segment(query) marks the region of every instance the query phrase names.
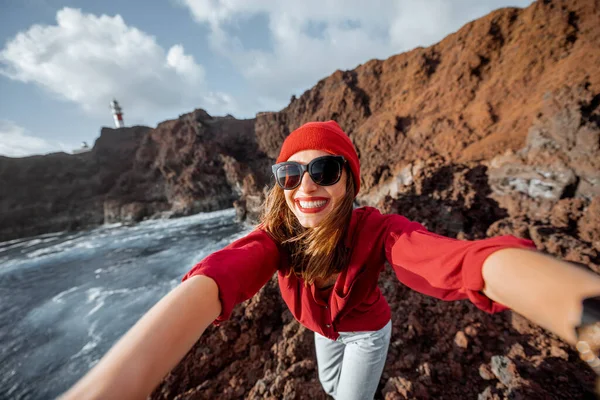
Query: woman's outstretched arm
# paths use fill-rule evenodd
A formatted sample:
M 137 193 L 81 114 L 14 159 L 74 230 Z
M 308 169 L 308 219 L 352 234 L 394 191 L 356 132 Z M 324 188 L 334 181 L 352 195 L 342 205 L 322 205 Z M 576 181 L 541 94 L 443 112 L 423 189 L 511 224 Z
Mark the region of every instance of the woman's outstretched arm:
M 451 239 L 428 231 L 421 225 L 399 215 L 389 214 L 385 225 L 381 224 L 387 231 L 385 247 L 386 256 L 400 281 L 407 286 L 424 294 L 448 301 L 468 298 L 479 308 L 487 312 L 495 312 L 510 308 L 534 322 L 558 335 L 571 344 L 576 344 L 575 327 L 581 323 L 582 299 L 600 296 L 600 276 L 588 270 L 543 254 L 537 251 L 532 241 L 518 238 L 509 235 L 471 241 Z
M 584 269 L 537 252 L 523 249 L 507 248 L 492 253 L 483 263 L 484 294 L 491 299 L 507 306 L 537 324 L 555 333 L 571 344 L 576 344 L 575 328 L 580 322 L 582 310 L 582 300 L 589 297 L 600 296 L 600 276 Z
M 164 376 L 177 364 L 195 343 L 207 327 L 221 312 L 221 306 L 218 295 L 218 287 L 214 280 L 200 274 L 185 281 L 161 300 L 132 327 L 112 348 L 96 366 L 61 398 L 66 399 L 145 399 L 159 383 Z

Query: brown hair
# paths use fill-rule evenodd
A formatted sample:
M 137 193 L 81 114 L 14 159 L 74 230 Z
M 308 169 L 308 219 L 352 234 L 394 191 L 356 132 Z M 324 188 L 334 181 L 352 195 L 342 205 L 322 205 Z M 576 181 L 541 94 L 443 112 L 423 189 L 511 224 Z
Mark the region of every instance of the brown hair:
M 354 196 L 354 181 L 351 173 L 346 165 L 346 193 L 342 200 L 325 218 L 316 228 L 304 228 L 287 205 L 284 190 L 275 184 L 268 193 L 264 206 L 261 221 L 262 228 L 280 245 L 287 251 L 290 257 L 290 273 L 302 278 L 306 284 L 311 284 L 318 278 L 326 278 L 337 272 L 341 271 L 347 264 L 349 255 L 345 248 L 343 241 L 347 233 L 352 213 Z

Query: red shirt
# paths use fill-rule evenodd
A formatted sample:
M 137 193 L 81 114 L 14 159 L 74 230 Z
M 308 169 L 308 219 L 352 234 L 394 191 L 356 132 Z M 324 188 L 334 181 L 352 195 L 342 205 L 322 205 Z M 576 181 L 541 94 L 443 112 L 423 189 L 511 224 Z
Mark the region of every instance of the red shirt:
M 511 236 L 505 236 L 473 241 L 463 241 L 442 236 L 429 232 L 421 225 L 396 214 L 382 215 L 376 208 L 363 207 L 353 211 L 349 231 L 344 244 L 352 252 L 349 264 L 339 275 L 326 304 L 314 284 L 306 286 L 303 280 L 292 275 L 288 276 L 287 256 L 264 230 L 258 229 L 207 257 L 195 266 L 184 276 L 183 281 L 195 275 L 204 275 L 213 279 L 218 285 L 222 311 L 215 324 L 228 319 L 234 306 L 250 298 L 277 272 L 282 297 L 295 318 L 306 327 L 331 339 L 338 339 L 338 332 L 378 330 L 385 326 L 391 317 L 390 308 L 377 285 L 379 275 L 388 260 L 401 283 L 421 293 L 447 301 L 452 300 L 468 299 L 480 309 L 492 313 L 507 309 L 503 305 L 494 302 L 481 293 L 484 283 L 481 270 L 484 260 L 493 252 L 507 247 L 534 248 L 533 242 Z

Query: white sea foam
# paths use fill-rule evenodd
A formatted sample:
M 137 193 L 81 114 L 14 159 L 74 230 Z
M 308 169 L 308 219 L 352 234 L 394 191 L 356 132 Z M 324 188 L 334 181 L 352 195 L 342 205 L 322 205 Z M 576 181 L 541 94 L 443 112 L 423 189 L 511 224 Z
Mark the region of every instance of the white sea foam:
M 122 222 L 119 222 L 115 223 L 107 223 L 103 224 L 101 228 L 104 229 L 109 229 L 118 228 L 123 226 L 123 224 Z
M 0 252 L 3 252 L 17 248 L 23 247 L 27 242 L 26 240 L 16 240 L 14 241 L 1 243 L 0 246 Z M 8 244 L 11 243 L 13 244 Z
M 19 387 L 19 383 L 15 384 L 6 392 L 7 398 L 11 396 Z
M 183 218 L 170 219 L 164 220 L 148 220 L 144 221 L 139 224 L 140 227 L 152 226 L 158 228 L 164 227 L 167 228 L 171 228 L 197 224 L 199 222 L 211 219 L 224 218 L 231 218 L 235 217 L 235 208 L 230 208 L 228 209 L 205 213 L 201 213 Z
M 140 287 L 131 289 L 128 288 L 108 290 L 104 288 L 98 287 L 94 287 L 86 290 L 86 303 L 89 304 L 95 302 L 94 306 L 87 314 L 88 317 L 94 314 L 105 305 L 106 300 L 109 296 L 118 295 L 125 295 L 141 291 L 148 290 L 144 287 Z
M 60 231 L 56 232 L 53 232 L 42 234 L 35 237 L 43 238 L 47 238 L 59 236 L 65 233 L 65 231 Z
M 86 303 L 90 303 L 94 301 L 99 297 L 102 292 L 102 288 L 96 287 L 95 288 L 91 288 L 86 291 Z
M 88 335 L 91 339 L 90 341 L 86 342 L 84 346 L 76 353 L 69 358 L 71 359 L 75 359 L 89 353 L 99 345 L 103 337 L 98 333 L 96 333 L 96 329 L 98 322 L 94 321 L 88 329 Z
M 103 298 L 102 300 L 98 301 L 94 307 L 87 313 L 87 316 L 90 316 L 97 312 L 99 309 L 103 307 L 105 303 Z M 89 301 L 88 302 L 89 304 Z
M 169 280 L 169 284 L 170 290 L 172 290 L 176 287 L 181 283 L 180 279 L 174 279 L 170 281 Z
M 31 259 L 33 258 L 37 258 L 56 253 L 59 253 L 71 247 L 76 243 L 76 239 L 70 239 L 61 243 L 47 247 L 32 251 L 26 254 L 26 257 Z
M 18 239 L 8 240 L 5 242 L 1 242 L 2 245 L 10 246 L 12 244 L 25 241 L 25 239 L 21 238 Z
M 225 238 L 210 245 L 207 245 L 192 255 L 184 264 L 190 266 L 200 261 L 208 255 L 225 247 L 231 243 L 245 236 L 253 230 L 253 228 L 249 226 L 242 231 L 234 235 Z
M 50 238 L 58 236 L 63 234 L 65 232 L 61 231 L 59 232 L 55 232 L 47 233 L 35 236 L 24 238 L 18 238 L 3 242 L 0 242 L 0 245 L 9 245 L 20 242 L 26 242 L 33 239 L 42 238 Z
M 102 244 L 97 241 L 89 240 L 79 243 L 78 243 L 74 246 L 75 248 L 84 249 L 92 249 L 100 247 Z
M 61 299 L 65 296 L 75 291 L 79 288 L 79 286 L 75 286 L 71 288 L 60 293 L 56 295 L 52 298 L 52 302 L 57 303 L 64 304 L 64 301 Z
M 35 239 L 31 240 L 25 244 L 24 245 L 25 248 L 29 247 L 42 243 L 42 239 Z

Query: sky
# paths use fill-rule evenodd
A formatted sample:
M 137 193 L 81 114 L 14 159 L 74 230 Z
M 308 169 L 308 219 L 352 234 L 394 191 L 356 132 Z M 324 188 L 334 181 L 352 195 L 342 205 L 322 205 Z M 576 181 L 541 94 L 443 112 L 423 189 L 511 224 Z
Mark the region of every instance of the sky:
M 501 7 L 527 7 L 531 0 L 261 0 L 103 0 L 0 0 L 0 155 L 16 157 L 60 151 L 71 152 L 84 141 L 92 145 L 103 126 L 114 127 L 109 103 L 115 97 L 123 109 L 125 125 L 154 125 L 201 107 L 214 116 L 230 114 L 238 118 L 253 118 L 258 111 L 279 111 L 288 104 L 292 95 L 298 96 L 338 69 L 352 69 L 373 58 L 382 59 L 419 47 L 434 44 L 467 23 Z

